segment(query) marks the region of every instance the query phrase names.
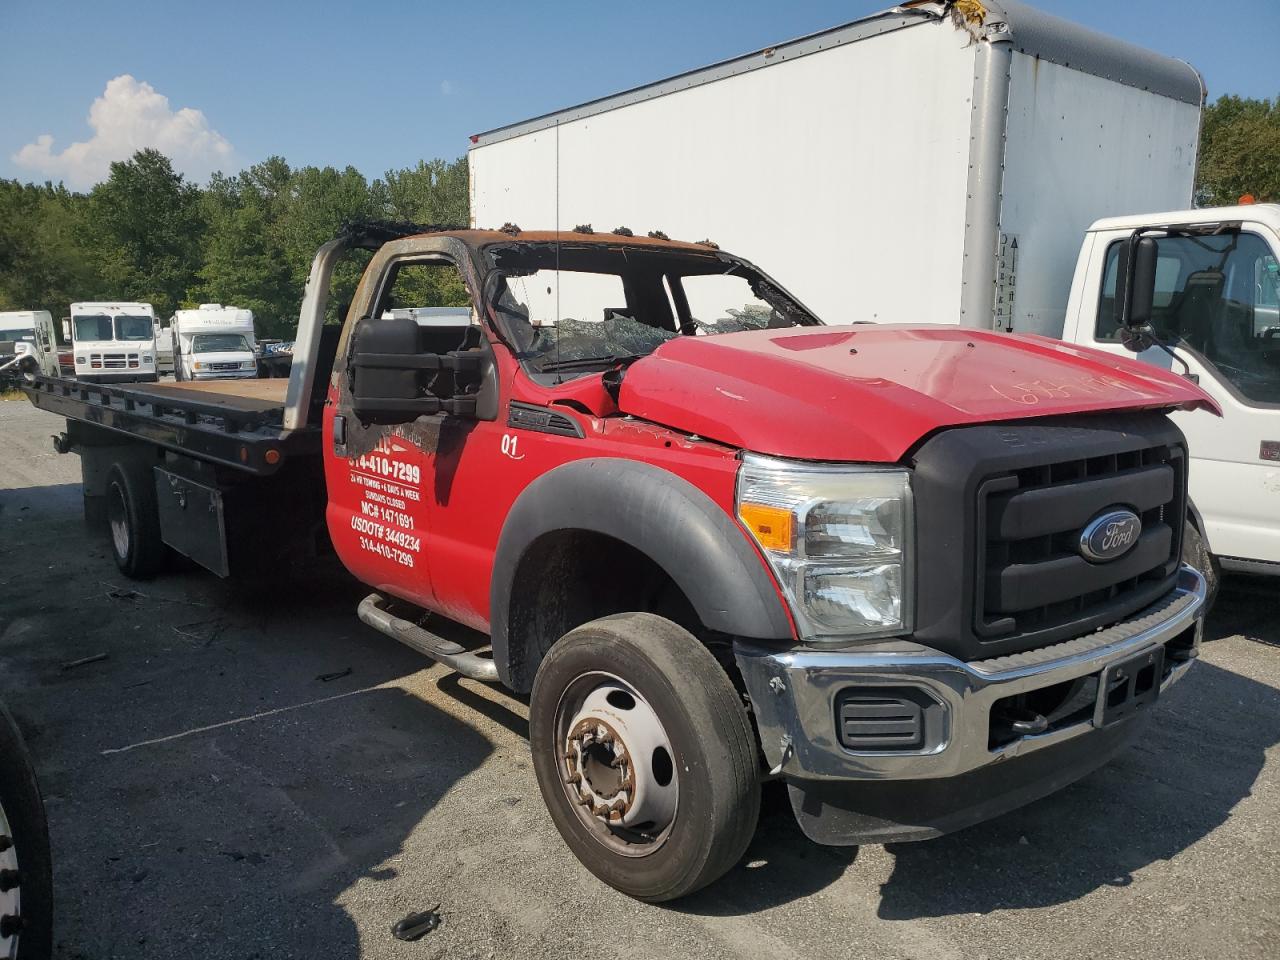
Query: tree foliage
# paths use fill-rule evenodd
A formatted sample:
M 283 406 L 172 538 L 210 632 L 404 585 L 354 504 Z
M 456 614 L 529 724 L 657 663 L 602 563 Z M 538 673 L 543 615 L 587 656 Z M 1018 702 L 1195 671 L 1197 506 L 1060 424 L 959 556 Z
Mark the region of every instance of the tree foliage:
M 1226 95 L 1204 109 L 1203 116 L 1197 182 L 1197 201 L 1205 205 L 1233 205 L 1243 196 L 1252 195 L 1258 202 L 1280 202 L 1280 100 L 1255 99 Z
M 204 188 L 188 182 L 161 153 L 146 149 L 112 166 L 110 176 L 87 194 L 72 193 L 60 185 L 33 185 L 0 179 L 0 310 L 43 309 L 64 317 L 72 301 L 113 299 L 151 301 L 160 316 L 203 302 L 220 302 L 253 309 L 260 334 L 291 339 L 315 249 L 334 236 L 344 222 L 367 219 L 466 224 L 469 216 L 466 159 L 425 161 L 370 182 L 355 168 L 292 167 L 281 157 L 271 157 L 232 176 L 215 174 Z M 354 293 L 364 260 L 348 257 L 335 274 L 330 309 L 331 320 Z M 423 294 L 446 306 L 466 302 L 460 283 L 423 287 Z

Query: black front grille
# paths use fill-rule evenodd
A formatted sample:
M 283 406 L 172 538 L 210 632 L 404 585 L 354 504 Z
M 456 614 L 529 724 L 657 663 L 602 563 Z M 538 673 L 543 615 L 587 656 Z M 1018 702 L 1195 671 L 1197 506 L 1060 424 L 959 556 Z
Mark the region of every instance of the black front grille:
M 976 515 L 985 525 L 985 538 L 979 548 L 975 632 L 986 638 L 1042 632 L 1090 618 L 1114 605 L 1144 605 L 1166 590 L 1179 560 L 1185 503 L 1185 460 L 1181 446 L 1158 444 L 1098 456 L 1027 466 L 986 480 L 979 489 Z M 1099 564 L 1082 557 L 1079 544 L 1082 528 L 1106 509 L 1119 507 L 1131 510 L 1141 519 L 1141 533 L 1135 545 L 1119 558 Z
M 1169 419 L 1156 413 L 1090 415 L 945 430 L 926 441 L 913 456 L 917 541 L 916 640 L 968 660 L 999 656 L 1053 643 L 1120 621 L 1172 589 L 1180 555 L 1186 504 L 1186 453 L 1182 435 Z M 1094 564 L 1080 555 L 1079 540 L 1084 526 L 1110 508 L 1127 508 L 1140 515 L 1143 530 L 1135 546 L 1115 560 Z

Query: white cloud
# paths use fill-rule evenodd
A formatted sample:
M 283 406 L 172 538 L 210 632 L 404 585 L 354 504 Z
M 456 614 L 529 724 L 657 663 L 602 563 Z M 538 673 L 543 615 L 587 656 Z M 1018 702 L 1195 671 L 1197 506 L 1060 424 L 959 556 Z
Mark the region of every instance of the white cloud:
M 449 96 L 454 92 L 454 85 L 452 81 L 447 79 L 443 79 L 440 84 L 440 90 L 442 95 Z
M 103 94 L 92 103 L 87 120 L 94 134 L 88 141 L 76 142 L 55 153 L 52 135 L 44 134 L 22 147 L 11 159 L 16 164 L 56 180 L 61 178 L 72 188 L 86 188 L 108 176 L 110 162 L 127 159 L 136 151 L 151 146 L 168 156 L 180 172 L 200 181 L 216 170 L 227 169 L 235 153 L 231 144 L 211 126 L 201 111 L 187 107 L 172 111 L 168 99 L 150 85 L 127 74 L 109 80 Z

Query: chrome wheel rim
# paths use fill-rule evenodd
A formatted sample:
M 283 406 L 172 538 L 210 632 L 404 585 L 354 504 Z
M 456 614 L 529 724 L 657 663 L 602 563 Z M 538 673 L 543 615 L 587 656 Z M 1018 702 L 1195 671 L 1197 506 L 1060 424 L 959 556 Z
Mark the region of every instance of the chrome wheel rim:
M 576 816 L 599 842 L 620 855 L 638 857 L 651 855 L 667 841 L 678 810 L 679 780 L 670 739 L 657 713 L 634 686 L 608 673 L 591 673 L 578 677 L 567 687 L 557 707 L 554 726 L 558 769 L 565 795 Z
M 20 878 L 17 851 L 11 827 L 2 803 L 0 803 L 0 886 L 0 956 L 12 960 L 17 957 L 21 924 L 21 907 L 20 884 L 16 881 Z
M 128 557 L 130 539 L 127 512 L 123 492 L 118 484 L 113 484 L 109 487 L 108 498 L 108 520 L 113 546 L 117 554 L 122 560 Z

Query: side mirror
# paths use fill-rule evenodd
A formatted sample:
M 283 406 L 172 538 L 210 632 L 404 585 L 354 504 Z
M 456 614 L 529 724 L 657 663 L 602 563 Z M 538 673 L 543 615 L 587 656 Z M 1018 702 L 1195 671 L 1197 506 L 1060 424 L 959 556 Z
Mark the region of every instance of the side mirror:
M 70 343 L 72 339 L 71 323 L 69 318 L 64 318 L 61 322 L 62 333 L 64 342 Z
M 1158 241 L 1154 238 L 1135 233 L 1121 249 L 1118 264 L 1118 287 L 1115 302 L 1120 315 L 1116 318 L 1122 341 L 1128 349 L 1135 350 L 1140 338 L 1125 337 L 1124 331 L 1149 327 L 1152 316 L 1158 249 Z
M 416 321 L 410 318 L 377 320 L 366 317 L 360 320 L 355 330 L 349 363 L 353 413 L 362 423 L 393 424 L 410 422 L 420 416 L 444 413 L 474 418 L 476 411 L 475 389 L 479 381 L 481 358 L 480 351 L 454 351 L 444 354 L 424 353 L 420 344 L 420 329 Z

